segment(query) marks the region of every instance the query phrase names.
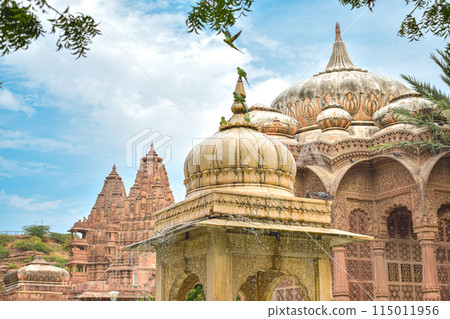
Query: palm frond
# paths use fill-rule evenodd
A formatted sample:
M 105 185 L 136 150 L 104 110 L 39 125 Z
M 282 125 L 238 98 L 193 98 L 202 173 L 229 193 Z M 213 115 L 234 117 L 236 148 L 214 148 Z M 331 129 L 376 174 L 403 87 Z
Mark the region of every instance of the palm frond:
M 386 152 L 392 149 L 407 149 L 415 151 L 419 154 L 422 152 L 433 153 L 437 153 L 443 150 L 450 150 L 450 134 L 443 130 L 443 124 L 437 125 L 436 122 L 445 119 L 446 124 L 450 124 L 450 96 L 433 85 L 421 81 L 411 76 L 401 74 L 401 77 L 410 84 L 412 88 L 436 106 L 433 110 L 425 114 L 420 114 L 420 112 L 412 112 L 404 107 L 399 107 L 392 110 L 393 116 L 402 122 L 412 125 L 417 128 L 427 129 L 425 134 L 429 136 L 428 140 L 421 140 L 401 141 L 376 145 L 368 149 L 374 152 Z M 430 55 L 431 59 L 442 69 L 441 79 L 450 87 L 450 50 L 442 51 L 437 50 L 438 56 L 434 54 Z
M 430 85 L 429 83 L 422 82 L 411 76 L 402 74 L 400 76 L 412 86 L 415 91 L 422 95 L 427 99 L 434 103 L 438 104 L 440 100 L 445 99 L 449 99 L 449 96 L 448 96 L 443 92 L 435 87 L 434 85 Z
M 443 77 L 450 78 L 450 67 L 449 69 L 450 63 L 450 56 L 439 50 L 437 50 L 438 53 L 442 59 L 438 58 L 435 54 L 431 53 L 430 56 L 430 57 L 441 69 L 443 73 L 442 75 L 441 73 L 441 78 Z
M 430 128 L 434 125 L 433 120 L 428 114 L 422 115 L 420 115 L 412 113 L 407 109 L 403 107 L 399 107 L 393 109 L 394 116 L 400 121 L 419 127 L 425 127 Z
M 426 152 L 437 153 L 441 150 L 450 150 L 450 146 L 437 142 L 434 142 L 430 140 L 428 141 L 404 141 L 388 143 L 378 144 L 367 149 L 376 153 L 385 153 L 390 150 L 394 148 L 401 149 L 407 149 L 414 150 L 419 155 L 421 151 Z

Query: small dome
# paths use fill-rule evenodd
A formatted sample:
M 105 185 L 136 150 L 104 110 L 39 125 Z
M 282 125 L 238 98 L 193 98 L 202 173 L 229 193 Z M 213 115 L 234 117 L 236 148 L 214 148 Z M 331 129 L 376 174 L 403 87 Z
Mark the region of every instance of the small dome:
M 280 142 L 260 132 L 252 123 L 247 121 L 246 108 L 238 108 L 236 99 L 232 109 L 234 114 L 228 122 L 220 126 L 220 131 L 196 146 L 191 150 L 186 159 L 184 168 L 186 192 L 187 197 L 204 190 L 221 188 L 225 189 L 239 189 L 249 192 L 255 191 L 261 194 L 261 186 L 269 192 L 287 196 L 293 196 L 293 188 L 296 171 L 295 161 L 290 151 Z M 245 91 L 240 77 L 235 90 L 245 98 Z
M 373 118 L 376 125 L 381 128 L 397 123 L 398 119 L 394 116 L 393 109 L 396 108 L 405 108 L 413 113 L 424 114 L 428 113 L 435 109 L 435 105 L 431 102 L 423 98 L 421 98 L 420 94 L 405 94 L 391 100 L 391 102 L 385 107 L 381 109 L 374 113 Z
M 70 276 L 68 272 L 61 268 L 53 266 L 44 260 L 41 255 L 39 255 L 34 257 L 32 261 L 27 265 L 17 270 L 7 273 L 3 279 L 5 286 L 5 291 L 14 288 L 18 282 L 36 285 L 45 285 L 50 283 L 53 285 L 57 284 L 62 285 L 66 285 Z
M 345 110 L 343 106 L 334 103 L 330 103 L 322 108 L 322 112 L 318 115 L 317 120 L 317 124 L 322 131 L 330 130 L 333 129 L 346 130 L 349 126 L 351 122 L 351 117 L 349 113 Z
M 291 117 L 282 113 L 281 111 L 268 107 L 262 104 L 256 104 L 250 108 L 249 111 L 251 123 L 255 126 L 262 132 L 269 135 L 291 137 L 298 131 L 299 127 L 298 121 Z
M 412 93 L 412 90 L 400 82 L 389 77 L 368 72 L 355 67 L 349 57 L 344 43 L 341 38 L 339 26 L 337 23 L 336 28 L 336 38 L 330 60 L 325 70 L 311 78 L 297 83 L 283 92 L 272 102 L 271 107 L 277 109 L 299 121 L 302 131 L 317 129 L 317 117 L 321 111 L 322 106 L 333 100 L 344 107 L 351 117 L 352 125 L 373 125 L 372 116 L 376 111 L 386 106 L 391 99 L 403 94 Z

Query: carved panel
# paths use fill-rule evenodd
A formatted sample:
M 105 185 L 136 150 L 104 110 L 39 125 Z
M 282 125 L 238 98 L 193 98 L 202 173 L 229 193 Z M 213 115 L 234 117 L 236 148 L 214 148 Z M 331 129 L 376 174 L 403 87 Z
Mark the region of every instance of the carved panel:
M 360 106 L 358 101 L 356 100 L 355 95 L 354 95 L 350 92 L 346 94 L 343 100 L 343 104 L 345 108 L 352 116 L 356 114 L 358 111 Z
M 273 301 L 301 301 L 305 300 L 303 294 L 302 289 L 301 289 L 295 284 L 294 280 L 290 278 L 285 278 L 287 279 L 282 280 L 276 287 L 271 299 Z
M 422 296 L 421 288 L 422 284 L 422 277 L 421 250 L 416 235 L 413 231 L 411 213 L 404 208 L 400 208 L 393 211 L 390 215 L 387 221 L 387 232 L 386 255 L 388 278 L 388 282 L 390 294 L 390 300 L 421 300 Z
M 350 296 L 350 300 L 373 300 L 374 279 L 371 242 L 357 242 L 346 245 L 346 259 Z M 371 219 L 365 211 L 361 210 L 355 210 L 350 213 L 349 220 L 349 231 L 361 234 L 371 235 L 370 229 Z
M 371 117 L 379 108 L 380 107 L 379 102 L 377 97 L 374 93 L 370 93 L 366 98 L 364 103 L 363 106 L 365 113 Z
M 450 215 L 450 206 L 444 208 L 440 213 L 441 217 L 439 220 L 439 230 L 436 248 L 436 261 L 438 273 L 438 279 L 441 295 L 441 300 L 446 301 L 450 301 L 450 217 L 445 215 Z

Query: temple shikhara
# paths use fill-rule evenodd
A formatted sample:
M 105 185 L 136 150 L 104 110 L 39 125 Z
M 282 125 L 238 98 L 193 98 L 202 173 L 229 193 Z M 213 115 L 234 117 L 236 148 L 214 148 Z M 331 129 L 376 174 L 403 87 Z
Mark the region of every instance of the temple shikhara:
M 69 231 L 72 235 L 72 240 L 70 244 L 70 257 L 68 265 L 71 274 L 69 293 L 71 299 L 82 300 L 109 300 L 108 291 L 119 291 L 119 299 L 134 300 L 154 293 L 155 279 L 155 254 L 147 253 L 124 251 L 123 248 L 137 241 L 150 237 L 153 233 L 154 212 L 168 206 L 174 202 L 163 160 L 157 155 L 152 145 L 147 155 L 142 158 L 135 181 L 128 194 L 118 173 L 115 166 L 105 180 L 104 185 L 88 218 L 75 223 Z
M 391 110 L 402 107 L 418 114 L 430 113 L 436 106 L 402 83 L 392 78 L 372 73 L 353 65 L 336 23 L 335 40 L 330 60 L 325 70 L 286 89 L 269 106 L 258 104 L 248 107 L 245 101 L 246 93 L 240 76 L 235 89 L 244 100 L 235 99 L 230 85 L 231 118 L 220 124 L 216 133 L 193 148 L 186 158 L 184 166 L 186 197 L 182 202 L 174 203 L 165 166 L 152 145 L 141 161 L 134 185 L 127 192 L 115 166 L 107 177 L 89 216 L 73 224 L 68 274 L 51 270 L 39 259 L 28 266 L 34 273 L 20 269 L 5 277 L 5 293 L 11 301 L 19 294 L 21 273 L 29 273 L 30 283 L 41 288 L 47 277 L 36 275 L 40 268 L 52 274 L 48 284 L 55 286 L 61 300 L 108 300 L 110 291 L 117 291 L 119 300 L 135 300 L 149 295 L 156 296 L 156 300 L 185 300 L 187 293 L 201 283 L 207 300 L 450 300 L 450 151 L 431 153 L 404 148 L 390 149 L 385 152 L 373 152 L 371 147 L 396 141 L 428 140 L 432 133 L 398 121 Z M 444 123 L 443 130 L 450 134 L 450 126 Z

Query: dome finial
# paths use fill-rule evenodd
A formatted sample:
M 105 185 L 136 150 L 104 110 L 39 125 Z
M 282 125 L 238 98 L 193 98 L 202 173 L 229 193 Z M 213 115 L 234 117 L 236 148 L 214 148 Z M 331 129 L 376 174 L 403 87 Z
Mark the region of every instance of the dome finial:
M 235 92 L 239 93 L 245 100 L 246 94 L 241 75 L 240 77 L 239 75 L 235 89 Z
M 344 71 L 362 71 L 361 69 L 357 68 L 352 62 L 347 52 L 345 44 L 342 40 L 342 38 L 339 23 L 336 23 L 335 30 L 335 40 L 331 56 L 327 66 L 324 72 L 320 72 L 318 75 L 324 73 Z
M 248 108 L 245 100 L 246 94 L 241 75 L 240 77 L 239 75 L 235 89 L 233 93 L 234 101 L 231 107 L 231 109 L 234 114 L 230 119 L 226 124 L 221 122 L 221 126 L 219 127 L 219 131 L 226 130 L 235 127 L 244 127 L 249 128 L 254 130 L 258 130 L 258 128 L 252 125 L 250 121 L 250 116 Z
M 341 38 L 341 34 L 340 27 L 338 22 L 336 22 L 335 30 L 336 34 L 335 41 L 342 41 Z
M 235 89 L 233 93 L 234 98 L 234 102 L 232 106 L 232 112 L 235 114 L 245 114 L 249 111 L 245 103 L 246 94 L 241 75 L 240 77 L 239 75 Z

